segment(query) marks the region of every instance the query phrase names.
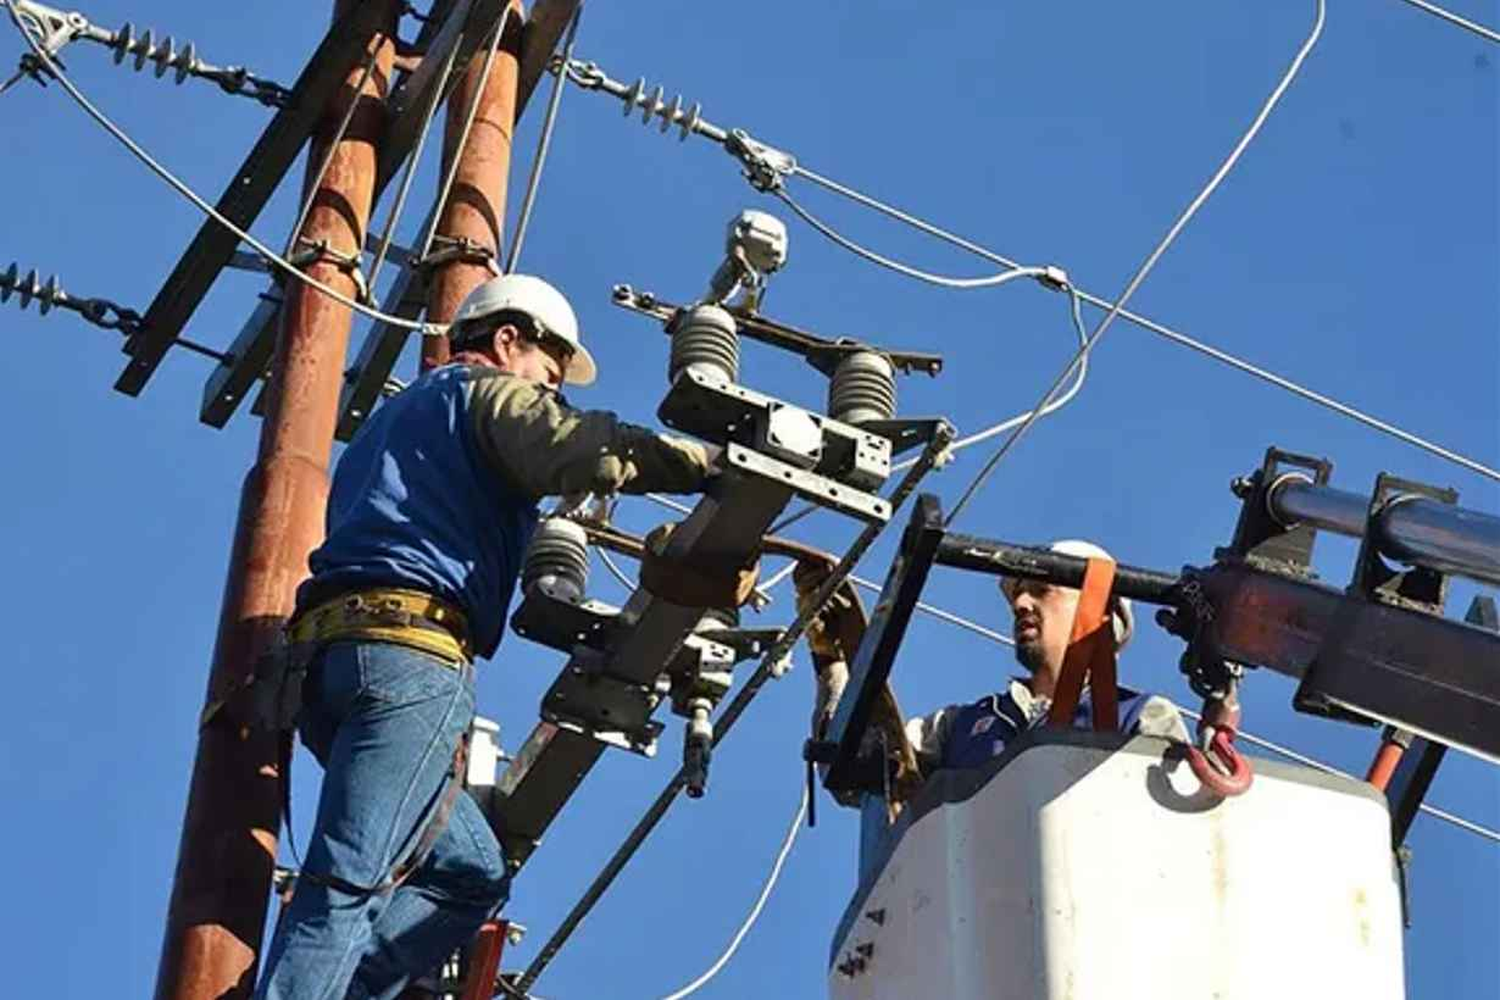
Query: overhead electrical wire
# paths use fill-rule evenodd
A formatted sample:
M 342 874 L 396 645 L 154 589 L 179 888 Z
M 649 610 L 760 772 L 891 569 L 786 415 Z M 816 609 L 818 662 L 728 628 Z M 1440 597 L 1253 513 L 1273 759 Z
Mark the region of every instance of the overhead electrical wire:
M 1231 171 L 1260 130 L 1295 78 L 1320 37 L 1325 23 L 1325 0 L 1316 0 L 1314 24 L 1288 68 L 1248 128 L 1217 170 L 1138 268 L 1119 297 L 1112 305 L 1079 353 L 1079 359 L 1087 357 L 1162 256 Z M 1025 421 L 1017 427 L 986 462 L 946 517 L 944 524 L 952 524 L 982 487 L 1005 454 L 1026 434 L 1067 377 L 1072 365 L 1062 370 Z
M 1500 471 L 1431 441 L 1223 350 L 1202 342 L 1138 313 L 1121 308 L 1118 316 L 1148 331 L 1297 396 L 1492 480 L 1500 481 Z M 913 215 L 798 164 L 793 174 L 924 233 L 988 261 L 1010 268 L 1021 266 L 1017 262 Z M 1077 294 L 1084 302 L 1102 310 L 1111 310 L 1113 302 L 1078 287 Z
M 313 277 L 227 217 L 153 157 L 89 99 L 27 31 L 19 30 L 21 36 L 36 57 L 68 95 L 98 124 L 170 187 L 204 214 L 238 237 L 271 264 L 296 280 L 316 290 L 354 311 L 385 324 L 431 336 L 445 334 L 446 325 L 424 323 L 385 313 L 354 298 Z M 0 0 L 0 4 L 14 13 L 13 0 Z
M 1406 3 L 1450 23 L 1465 29 L 1492 42 L 1500 43 L 1500 33 L 1483 25 L 1462 17 L 1446 9 L 1425 0 L 1401 0 Z
M 440 188 L 439 196 L 433 210 L 431 223 L 415 258 L 418 262 L 428 256 L 435 238 L 462 160 L 462 152 L 466 147 L 489 81 L 500 45 L 513 8 L 508 4 L 494 28 L 487 47 L 485 59 L 471 97 L 457 144 L 452 148 L 452 157 Z
M 760 916 L 768 899 L 780 876 L 784 865 L 796 841 L 809 805 L 809 791 L 804 783 L 799 804 L 761 891 L 747 916 L 735 933 L 726 949 L 704 973 L 682 988 L 666 996 L 661 1000 L 681 1000 L 695 992 L 718 974 L 731 959 Z
M 504 273 L 514 273 L 529 224 L 559 109 L 562 93 L 566 83 L 566 73 L 560 70 L 554 80 L 545 119 L 531 167 L 526 190 L 504 268 Z M 572 58 L 583 7 L 581 1 L 573 14 L 563 46 L 561 66 L 566 67 Z

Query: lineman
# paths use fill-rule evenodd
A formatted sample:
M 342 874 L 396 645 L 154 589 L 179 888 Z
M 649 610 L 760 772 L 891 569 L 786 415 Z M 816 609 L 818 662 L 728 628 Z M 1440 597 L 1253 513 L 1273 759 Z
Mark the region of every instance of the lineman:
M 1014 616 L 1015 655 L 1028 674 L 1010 679 L 1001 691 L 989 694 L 968 705 L 949 705 L 931 714 L 906 721 L 905 732 L 923 776 L 941 768 L 976 768 L 1000 753 L 1009 741 L 1046 720 L 1067 649 L 1080 594 L 1076 589 L 1002 577 L 1000 585 Z M 1186 742 L 1189 736 L 1177 709 L 1164 697 L 1122 692 L 1119 708 L 1120 731 L 1160 736 Z M 819 676 L 813 723 L 815 736 L 825 730 L 848 678 L 847 665 L 836 662 Z M 1134 618 L 1129 599 L 1116 598 L 1111 605 L 1116 650 L 1123 648 L 1133 634 Z M 1052 551 L 1083 558 L 1111 558 L 1101 547 L 1087 541 L 1067 540 L 1053 543 Z M 1080 699 L 1072 723 L 1077 728 L 1092 728 L 1092 706 L 1086 693 Z
M 312 577 L 302 585 L 289 631 L 295 650 L 310 649 L 299 732 L 326 770 L 315 825 L 294 896 L 283 914 L 256 997 L 266 1000 L 395 997 L 411 979 L 438 967 L 509 895 L 509 873 L 487 819 L 461 788 L 464 738 L 474 713 L 473 659 L 495 653 L 541 497 L 582 492 L 701 492 L 713 470 L 705 447 L 625 424 L 609 412 L 572 410 L 555 395 L 561 382 L 588 385 L 595 377 L 595 362 L 580 342 L 576 317 L 563 295 L 539 278 L 512 274 L 485 282 L 466 298 L 450 328 L 453 362 L 426 373 L 372 415 L 341 457 L 332 479 L 325 543 L 310 556 Z

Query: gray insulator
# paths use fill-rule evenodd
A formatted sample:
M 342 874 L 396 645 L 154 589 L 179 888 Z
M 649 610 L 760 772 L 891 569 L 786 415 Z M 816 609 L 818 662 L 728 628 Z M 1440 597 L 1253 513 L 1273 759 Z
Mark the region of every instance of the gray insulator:
M 875 351 L 863 351 L 846 356 L 838 365 L 831 380 L 828 395 L 828 414 L 836 420 L 856 426 L 869 421 L 891 419 L 896 412 L 896 394 L 894 368 L 886 357 Z
M 534 535 L 526 556 L 522 577 L 522 593 L 529 593 L 535 586 L 549 585 L 559 597 L 576 602 L 584 599 L 588 574 L 587 535 L 583 527 L 565 518 L 548 518 L 541 522 Z
M 674 323 L 671 332 L 671 347 L 669 363 L 669 382 L 674 382 L 681 371 L 689 369 L 734 383 L 738 378 L 739 340 L 735 319 L 720 306 L 704 304 L 685 310 Z

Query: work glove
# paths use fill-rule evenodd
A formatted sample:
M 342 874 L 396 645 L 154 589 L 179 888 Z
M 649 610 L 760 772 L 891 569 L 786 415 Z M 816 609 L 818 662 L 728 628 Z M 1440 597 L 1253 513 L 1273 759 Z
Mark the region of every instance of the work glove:
M 653 529 L 645 538 L 640 574 L 640 583 L 649 593 L 679 606 L 702 608 L 738 608 L 748 600 L 754 591 L 759 571 L 759 559 L 746 566 L 716 566 L 685 563 L 668 555 L 673 524 L 666 524 Z

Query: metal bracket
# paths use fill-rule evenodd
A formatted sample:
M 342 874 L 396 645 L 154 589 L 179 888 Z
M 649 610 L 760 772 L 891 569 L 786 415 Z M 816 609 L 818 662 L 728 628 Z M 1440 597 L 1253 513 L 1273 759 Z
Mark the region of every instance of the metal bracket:
M 356 286 L 356 300 L 369 305 L 371 299 L 368 281 L 361 267 L 361 255 L 359 251 L 344 252 L 334 249 L 327 240 L 310 241 L 299 235 L 294 248 L 287 261 L 299 269 L 304 270 L 310 265 L 324 263 L 332 265 L 349 276 Z M 275 271 L 272 279 L 283 286 L 287 276 L 283 271 Z
M 575 650 L 568 666 L 549 688 L 542 702 L 542 718 L 547 722 L 589 737 L 599 742 L 649 757 L 654 756 L 657 738 L 664 727 L 650 717 L 662 698 L 654 685 L 642 684 L 607 673 L 608 661 L 603 653 L 580 646 Z
M 1446 574 L 1419 566 L 1404 570 L 1393 570 L 1378 554 L 1381 538 L 1380 519 L 1389 508 L 1410 499 L 1422 497 L 1455 506 L 1459 495 L 1452 488 L 1439 488 L 1381 473 L 1376 479 L 1350 591 L 1373 600 L 1441 615 L 1445 605 L 1448 581 Z
M 939 355 L 923 352 L 889 350 L 850 338 L 826 338 L 759 315 L 741 310 L 731 310 L 740 335 L 776 348 L 800 355 L 824 375 L 831 376 L 841 361 L 851 354 L 874 352 L 886 358 L 895 370 L 903 374 L 923 373 L 934 377 L 942 370 L 943 358 Z M 651 292 L 636 292 L 629 284 L 619 284 L 613 288 L 612 301 L 618 306 L 653 318 L 664 324 L 663 332 L 669 333 L 671 325 L 683 308 L 660 299 Z
M 729 131 L 725 144 L 726 151 L 741 163 L 744 168 L 746 178 L 755 189 L 764 192 L 770 192 L 780 188 L 784 178 L 796 170 L 796 160 L 792 154 L 760 142 L 740 128 Z
M 932 494 L 919 495 L 902 540 L 850 669 L 849 678 L 825 737 L 832 748 L 824 784 L 831 792 L 862 788 L 858 753 L 880 692 L 890 673 L 944 535 L 940 501 Z
M 716 443 L 775 449 L 776 454 L 819 475 L 840 481 L 830 492 L 814 489 L 810 499 L 837 506 L 850 490 L 876 489 L 889 478 L 892 446 L 889 438 L 790 405 L 760 393 L 689 368 L 680 373 L 659 408 L 658 417 L 670 428 Z M 819 429 L 821 441 L 815 446 L 803 446 L 797 456 L 791 441 L 772 441 L 772 425 L 779 411 L 806 415 Z
M 891 511 L 889 503 L 879 497 L 844 486 L 825 477 L 796 467 L 731 442 L 726 448 L 725 455 L 728 465 L 771 481 L 780 481 L 801 497 L 868 523 L 883 523 L 889 519 Z
M 1309 568 L 1317 530 L 1307 525 L 1284 525 L 1273 516 L 1268 500 L 1273 490 L 1288 477 L 1297 477 L 1321 486 L 1328 484 L 1333 465 L 1325 459 L 1291 453 L 1272 447 L 1267 450 L 1262 467 L 1250 476 L 1236 479 L 1230 488 L 1242 501 L 1241 512 L 1229 547 L 1215 550 L 1215 561 L 1241 559 L 1256 567 L 1300 578 L 1317 578 Z
M 424 272 L 428 272 L 440 265 L 457 261 L 488 266 L 493 270 L 498 270 L 495 264 L 496 254 L 494 249 L 468 237 L 454 237 L 442 234 L 434 234 L 432 241 L 432 245 L 427 254 L 413 261 L 412 266 Z
M 597 650 L 605 649 L 613 642 L 623 624 L 620 620 L 620 608 L 591 599 L 576 603 L 561 595 L 551 585 L 542 583 L 528 591 L 511 619 L 511 627 L 519 635 L 531 641 L 564 652 L 570 652 L 579 646 Z

